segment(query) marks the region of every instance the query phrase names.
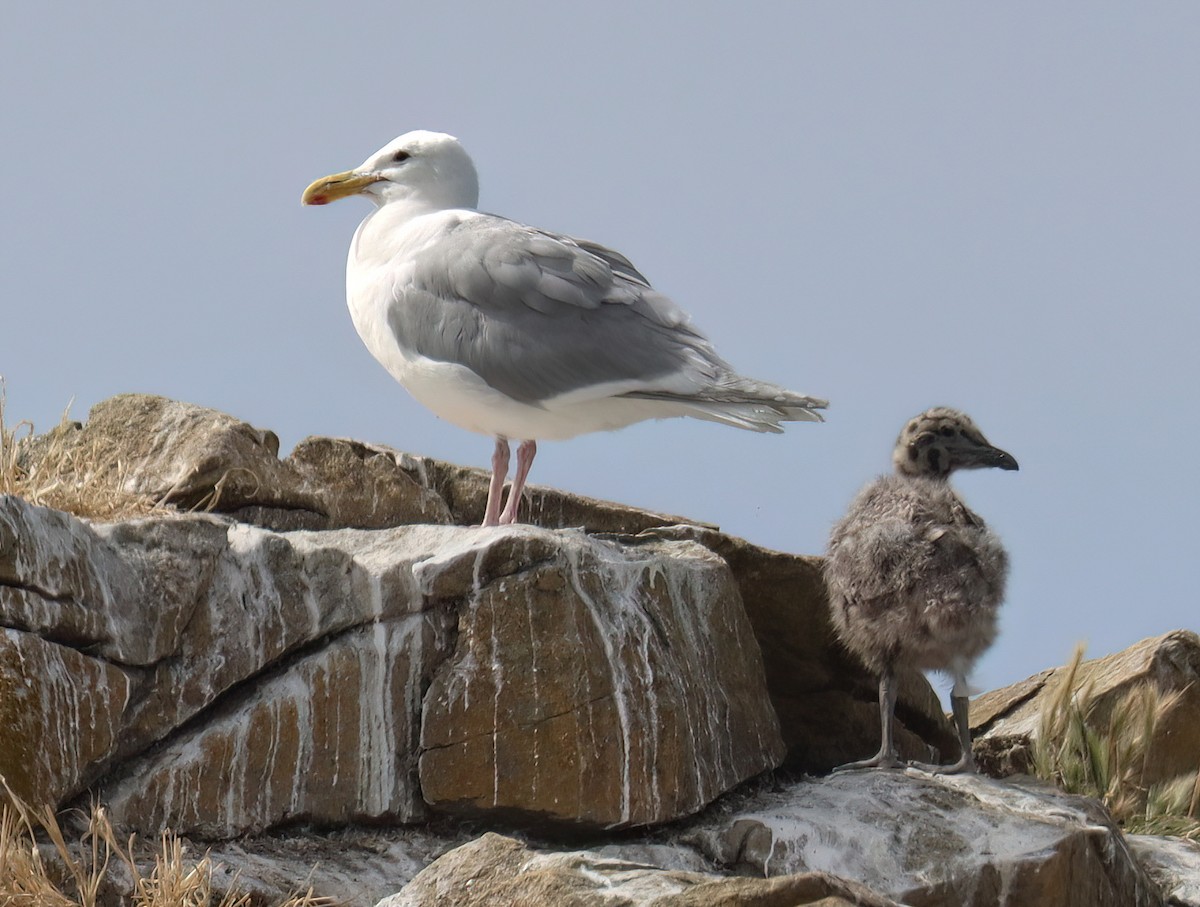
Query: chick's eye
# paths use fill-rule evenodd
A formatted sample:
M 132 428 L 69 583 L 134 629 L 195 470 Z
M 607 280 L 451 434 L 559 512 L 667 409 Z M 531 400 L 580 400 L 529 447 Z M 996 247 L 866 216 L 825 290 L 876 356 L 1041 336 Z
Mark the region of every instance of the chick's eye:
M 392 156 L 392 161 L 398 163 L 405 161 L 411 157 L 410 153 L 403 150 L 398 150 Z

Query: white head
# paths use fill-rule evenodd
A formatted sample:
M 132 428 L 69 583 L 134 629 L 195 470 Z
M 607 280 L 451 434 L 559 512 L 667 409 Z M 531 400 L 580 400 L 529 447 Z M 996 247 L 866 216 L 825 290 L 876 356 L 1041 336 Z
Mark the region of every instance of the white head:
M 309 185 L 302 195 L 302 204 L 322 205 L 353 194 L 363 194 L 379 207 L 394 201 L 408 201 L 430 210 L 453 208 L 474 208 L 478 202 L 478 177 L 472 161 L 456 138 L 447 134 L 418 130 L 401 135 L 370 156 L 357 168 L 320 179 Z

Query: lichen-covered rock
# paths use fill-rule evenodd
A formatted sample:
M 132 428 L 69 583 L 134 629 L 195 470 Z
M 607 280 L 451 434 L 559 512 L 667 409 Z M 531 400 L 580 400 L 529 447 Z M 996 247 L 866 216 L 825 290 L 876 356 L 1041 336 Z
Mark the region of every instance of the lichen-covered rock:
M 1200 637 L 1193 631 L 1179 630 L 1141 641 L 1118 653 L 1080 663 L 1076 681 L 1079 689 L 1087 691 L 1095 719 L 1099 722 L 1139 686 L 1148 685 L 1165 694 L 1176 694 L 1172 705 L 1159 709 L 1154 736 L 1147 749 L 1141 783 L 1146 787 L 1200 771 Z M 972 703 L 971 722 L 978 746 L 988 751 L 1002 749 L 1001 758 L 986 760 L 988 765 L 995 763 L 998 774 L 1011 766 L 1019 769 L 1022 761 L 1005 755 L 1014 747 L 1029 749 L 1038 737 L 1042 715 L 1052 701 L 1064 668 L 1057 668 L 1040 673 L 1008 687 L 986 693 Z
M 897 900 L 918 907 L 1157 907 L 1163 903 L 1157 888 L 1145 875 L 1109 816 L 1096 801 L 1066 795 L 1047 787 L 1022 787 L 972 775 L 938 776 L 909 772 L 850 772 L 797 784 L 779 791 L 759 791 L 750 802 L 723 804 L 681 833 L 687 840 L 716 862 L 736 872 L 770 876 L 817 870 L 852 879 Z
M 457 649 L 430 686 L 423 718 L 421 780 L 426 800 L 438 809 L 475 813 L 499 811 L 613 827 L 657 823 L 693 813 L 740 781 L 777 765 L 784 751 L 763 679 L 761 660 L 727 565 L 704 548 L 689 542 L 650 542 L 631 549 L 592 540 L 578 532 L 557 534 L 551 547 L 544 532 L 525 531 L 538 548 L 522 557 L 527 569 L 482 588 L 477 581 L 478 560 L 488 549 L 484 542 L 445 552 L 427 586 L 432 595 L 469 599 L 459 615 Z
M 711 874 L 667 870 L 584 851 L 562 852 L 537 852 L 513 839 L 494 834 L 487 834 L 446 854 L 414 878 L 402 891 L 379 902 L 378 907 L 433 907 L 438 904 L 459 907 L 492 907 L 496 905 L 552 905 L 556 907 L 785 907 L 898 907 L 896 903 L 859 885 L 821 873 L 806 873 L 769 879 L 724 878 Z

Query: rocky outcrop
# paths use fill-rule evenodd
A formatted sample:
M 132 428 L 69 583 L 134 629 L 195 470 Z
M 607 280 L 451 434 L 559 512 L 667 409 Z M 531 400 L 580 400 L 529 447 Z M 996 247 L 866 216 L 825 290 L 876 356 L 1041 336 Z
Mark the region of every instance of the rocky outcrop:
M 775 907 L 779 905 L 820 905 L 824 907 L 900 907 L 896 903 L 853 883 L 818 872 L 764 879 L 721 877 L 716 874 L 670 870 L 587 851 L 538 853 L 518 841 L 495 834 L 488 834 L 443 856 L 418 875 L 401 893 L 380 901 L 378 907 L 432 907 L 452 901 L 458 907 L 490 907 L 501 904 L 558 905 L 562 907 L 724 907 Z
M 355 528 L 377 529 L 419 523 L 472 525 L 481 522 L 486 501 L 488 477 L 484 472 L 345 439 L 307 438 L 281 461 L 277 435 L 213 410 L 152 395 L 124 394 L 94 405 L 85 424 L 72 423 L 51 433 L 58 450 L 54 463 L 64 482 L 106 486 L 184 509 L 201 509 L 272 530 Z M 539 487 L 529 487 L 522 518 L 546 528 L 585 527 L 594 532 L 632 533 L 681 520 Z M 50 435 L 27 446 L 26 461 L 46 456 Z
M 82 786 L 91 768 L 115 751 L 122 728 L 121 716 L 130 696 L 131 680 L 120 668 L 86 656 L 69 647 L 9 628 L 0 633 L 0 728 L 0 776 L 16 794 L 31 803 L 59 803 Z
M 939 777 L 911 771 L 848 773 L 817 781 L 802 781 L 732 797 L 669 832 L 581 852 L 530 847 L 496 835 L 486 835 L 441 857 L 381 907 L 417 907 L 437 903 L 471 904 L 504 903 L 603 905 L 809 904 L 828 897 L 847 904 L 904 904 L 918 907 L 1154 907 L 1164 903 L 1106 813 L 1091 800 L 1064 795 L 1046 787 L 1007 784 L 976 777 Z
M 757 651 L 727 565 L 692 542 L 649 540 L 629 545 L 529 527 L 487 530 L 431 526 L 279 533 L 199 515 L 90 527 L 9 497 L 0 504 L 1 545 L 8 566 L 0 613 L 9 628 L 0 676 L 23 695 L 5 700 L 15 716 L 2 771 L 25 782 L 19 793 L 33 802 L 63 802 L 90 785 L 120 824 L 147 831 L 165 827 L 208 837 L 225 837 L 296 821 L 417 820 L 430 808 L 479 815 L 500 811 L 575 823 L 614 826 L 665 822 L 696 811 L 725 790 L 779 763 L 783 749 Z M 50 738 L 61 761 L 20 773 Z M 34 672 L 41 686 L 23 683 Z
M 1018 786 L 975 776 L 934 776 L 910 770 L 906 772 L 865 772 L 841 774 L 774 792 L 758 792 L 749 804 L 726 803 L 712 812 L 720 817 L 693 824 L 684 838 L 720 865 L 737 872 L 770 875 L 819 870 L 852 879 L 897 900 L 917 907 L 1055 905 L 1062 907 L 1134 907 L 1161 904 L 1156 887 L 1148 881 L 1106 812 L 1094 801 L 1062 794 L 1046 786 Z
M 197 507 L 272 531 L 349 528 L 382 529 L 417 523 L 470 524 L 481 520 L 487 489 L 487 473 L 348 440 L 309 437 L 281 461 L 275 435 L 209 409 L 148 395 L 121 395 L 94 406 L 86 423 L 55 431 L 54 440 L 63 450 L 56 459 L 69 473 L 63 481 L 98 483 L 186 508 Z M 708 547 L 729 565 L 762 654 L 770 695 L 788 750 L 786 765 L 804 771 L 822 771 L 872 752 L 879 742 L 875 682 L 835 641 L 829 624 L 818 559 L 765 550 L 696 523 L 537 486 L 528 489 L 522 518 L 548 529 L 583 527 L 596 534 L 694 540 Z M 931 688 L 919 674 L 902 679 L 897 742 L 906 756 L 928 760 L 935 750 L 950 758 L 956 753 L 957 740 Z M 31 445 L 27 459 L 45 455 L 45 443 Z
M 1086 694 L 1091 716 L 1102 725 L 1117 705 L 1140 687 L 1149 686 L 1162 694 L 1175 694 L 1172 702 L 1160 710 L 1144 761 L 1145 772 L 1140 782 L 1146 787 L 1200 771 L 1200 638 L 1193 632 L 1181 630 L 1146 639 L 1118 653 L 1081 663 L 1076 678 L 1076 688 Z M 981 753 L 981 763 L 997 775 L 1029 771 L 1033 743 L 1041 731 L 1041 718 L 1056 694 L 1065 669 L 1055 667 L 1015 684 L 983 695 L 972 703 L 971 718 L 977 753 Z
M 472 599 L 459 615 L 456 651 L 432 679 L 423 715 L 420 768 L 424 798 L 436 808 L 460 811 L 501 810 L 564 818 L 611 827 L 651 824 L 694 812 L 739 781 L 778 764 L 785 752 L 764 686 L 761 662 L 727 565 L 701 546 L 686 542 L 647 541 L 628 547 L 591 541 L 577 532 L 556 535 L 529 529 L 543 549 L 521 551 L 522 572 L 476 588 L 482 531 L 465 530 L 466 538 L 414 569 L 425 596 L 434 601 Z
M 779 717 L 788 751 L 786 768 L 819 773 L 871 755 L 879 746 L 878 678 L 867 673 L 837 639 L 828 618 L 828 606 L 819 557 L 792 555 L 760 548 L 741 539 L 695 526 L 678 526 L 644 531 L 659 537 L 693 538 L 721 556 L 731 566 L 763 657 L 772 703 Z M 938 698 L 922 674 L 912 671 L 900 675 L 896 743 L 903 757 L 927 762 L 937 754 L 946 759 L 957 758 L 959 744 Z
M 479 519 L 487 487 L 484 473 L 350 441 L 310 438 L 281 461 L 275 436 L 218 413 L 158 398 L 126 396 L 96 406 L 91 420 L 25 447 L 27 461 L 54 448 L 79 489 L 93 483 L 167 504 L 149 517 L 97 524 L 0 496 L 0 776 L 27 802 L 63 805 L 98 797 L 118 825 L 153 835 L 164 826 L 216 844 L 213 855 L 265 902 L 291 892 L 309 865 L 315 891 L 363 907 L 398 890 L 396 905 L 489 897 L 515 903 L 668 904 L 1158 905 L 1162 901 L 1103 808 L 1041 788 L 916 773 L 848 773 L 816 781 L 797 777 L 870 754 L 879 741 L 875 680 L 843 652 L 830 631 L 818 559 L 766 551 L 709 527 L 543 489 L 531 492 L 531 525 L 487 530 L 460 525 Z M 1144 681 L 1175 692 L 1169 737 L 1194 751 L 1195 634 L 1172 634 L 1111 661 L 1121 669 L 1088 673 L 1100 702 Z M 898 740 L 909 757 L 954 756 L 954 736 L 928 683 L 915 674 L 902 683 Z M 981 742 L 1016 760 L 1049 677 L 1043 676 L 973 707 Z M 1185 904 L 1187 849 L 1145 857 L 1164 889 Z M 467 840 L 488 827 L 531 836 L 525 843 L 493 835 Z M 782 762 L 792 771 L 745 783 Z M 1174 749 L 1154 755 L 1169 767 Z

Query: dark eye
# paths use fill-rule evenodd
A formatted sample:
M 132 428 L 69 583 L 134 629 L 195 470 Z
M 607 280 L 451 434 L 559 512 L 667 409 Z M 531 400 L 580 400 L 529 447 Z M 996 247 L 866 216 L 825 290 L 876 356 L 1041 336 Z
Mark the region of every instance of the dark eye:
M 402 150 L 397 150 L 392 157 L 392 161 L 398 163 L 405 161 L 411 157 L 409 152 Z

